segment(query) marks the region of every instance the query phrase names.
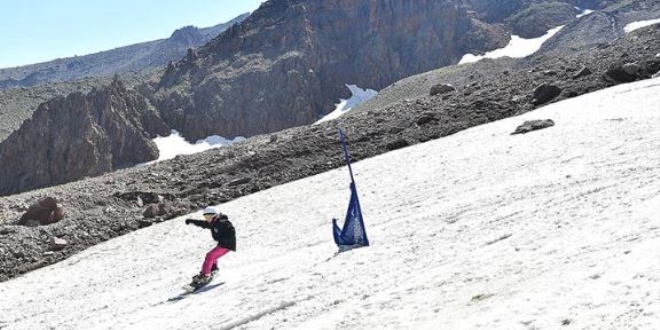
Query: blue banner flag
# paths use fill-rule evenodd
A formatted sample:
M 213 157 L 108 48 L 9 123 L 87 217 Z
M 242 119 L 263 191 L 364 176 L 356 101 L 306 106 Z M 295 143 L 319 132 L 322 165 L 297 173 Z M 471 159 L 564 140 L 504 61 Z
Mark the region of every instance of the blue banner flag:
M 351 180 L 350 188 L 351 190 L 351 196 L 343 228 L 340 228 L 337 223 L 337 219 L 333 219 L 333 234 L 335 242 L 340 248 L 341 251 L 344 248 L 351 247 L 368 246 L 369 242 L 366 233 L 356 187 L 354 180 L 343 132 L 339 128 L 339 133 L 342 145 L 344 150 L 345 160 L 349 169 Z

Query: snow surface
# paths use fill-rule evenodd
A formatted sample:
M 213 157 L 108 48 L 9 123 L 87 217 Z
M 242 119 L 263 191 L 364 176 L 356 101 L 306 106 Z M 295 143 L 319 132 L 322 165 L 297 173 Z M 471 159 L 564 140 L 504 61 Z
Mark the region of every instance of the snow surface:
M 575 16 L 578 18 L 588 15 L 594 12 L 594 10 L 586 9 L 582 9 L 578 7 L 575 7 L 576 9 L 581 11 L 581 13 Z
M 550 105 L 526 114 L 466 130 L 451 136 L 406 148 L 355 163 L 353 168 L 371 246 L 332 256 L 336 250 L 331 236 L 331 217 L 343 218 L 350 197 L 348 172 L 345 167 L 247 196 L 218 206 L 233 221 L 238 233 L 238 251 L 219 259 L 220 273 L 207 290 L 177 301 L 170 301 L 199 269 L 204 255 L 213 245 L 208 231 L 184 225 L 182 218 L 158 224 L 87 249 L 59 263 L 0 284 L 0 328 L 4 330 L 27 329 L 504 329 L 657 329 L 660 318 L 660 134 L 660 78 L 616 87 Z M 510 135 L 524 120 L 553 118 L 556 126 L 522 135 Z
M 546 34 L 538 38 L 528 39 L 524 39 L 512 34 L 509 44 L 503 48 L 497 49 L 480 56 L 476 56 L 472 54 L 466 54 L 459 62 L 459 64 L 471 63 L 476 62 L 484 58 L 489 58 L 493 59 L 502 57 L 521 58 L 526 57 L 533 54 L 540 49 L 544 42 L 548 40 L 563 28 L 565 26 L 562 25 L 549 30 Z
M 245 137 L 237 137 L 232 140 L 216 135 L 210 136 L 203 140 L 200 140 L 193 144 L 189 143 L 182 137 L 178 131 L 172 130 L 170 135 L 166 137 L 158 136 L 153 140 L 159 150 L 159 158 L 156 160 L 145 164 L 150 164 L 164 160 L 171 159 L 179 155 L 190 154 L 202 152 L 210 149 L 222 147 L 227 145 L 245 140 Z
M 634 22 L 629 24 L 624 27 L 624 32 L 629 33 L 638 29 L 660 23 L 660 19 L 653 19 L 651 20 L 640 21 Z
M 349 99 L 340 99 L 340 103 L 336 104 L 336 109 L 313 124 L 314 125 L 327 121 L 335 119 L 346 113 L 361 104 L 365 102 L 376 95 L 377 91 L 370 89 L 363 89 L 355 85 L 346 84 L 346 87 L 351 91 L 352 95 Z

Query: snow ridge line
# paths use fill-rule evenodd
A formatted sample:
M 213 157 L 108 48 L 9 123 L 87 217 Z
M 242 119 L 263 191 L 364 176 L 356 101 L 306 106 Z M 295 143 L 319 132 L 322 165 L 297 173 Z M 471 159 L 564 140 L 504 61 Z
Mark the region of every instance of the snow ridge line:
M 273 313 L 277 311 L 283 310 L 293 306 L 299 302 L 311 299 L 312 295 L 299 301 L 286 301 L 279 304 L 278 306 L 270 308 L 258 313 L 230 323 L 214 330 L 230 330 L 240 326 L 257 320 L 269 314 Z

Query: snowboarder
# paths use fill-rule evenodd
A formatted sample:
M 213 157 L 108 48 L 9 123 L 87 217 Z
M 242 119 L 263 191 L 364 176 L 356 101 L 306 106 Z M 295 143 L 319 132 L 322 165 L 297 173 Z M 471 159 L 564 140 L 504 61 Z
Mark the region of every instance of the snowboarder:
M 194 276 L 190 286 L 194 291 L 209 283 L 217 272 L 217 260 L 230 251 L 236 251 L 236 243 L 235 230 L 232 224 L 228 219 L 227 215 L 218 212 L 216 208 L 211 206 L 205 208 L 203 212 L 204 220 L 188 219 L 184 220 L 186 225 L 190 224 L 207 229 L 211 229 L 213 239 L 218 242 L 216 246 L 207 253 L 200 273 Z

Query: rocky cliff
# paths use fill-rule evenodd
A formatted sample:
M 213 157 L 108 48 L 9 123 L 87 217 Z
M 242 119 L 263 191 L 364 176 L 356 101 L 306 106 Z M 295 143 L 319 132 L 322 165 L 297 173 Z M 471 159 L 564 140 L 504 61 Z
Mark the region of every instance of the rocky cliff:
M 396 0 L 378 1 L 356 0 L 272 0 L 265 3 L 246 20 L 197 50 L 194 55 L 170 67 L 154 90 L 154 101 L 165 119 L 192 141 L 211 134 L 230 135 L 253 135 L 311 123 L 330 110 L 340 97 L 347 96 L 346 83 L 378 89 L 406 76 L 455 62 L 464 54 L 502 46 L 508 41 L 508 34 L 503 28 L 478 21 L 467 7 L 456 1 L 413 1 Z
M 25 122 L 18 131 L 11 134 L 0 146 L 0 196 L 99 175 L 116 169 L 130 166 L 157 158 L 159 152 L 152 140 L 156 134 L 168 135 L 170 131 L 144 97 L 128 89 L 118 80 L 114 80 L 108 87 L 93 90 L 87 95 L 77 92 L 64 97 L 57 97 L 39 106 L 33 117 Z
M 496 2 L 479 0 L 424 1 L 385 0 L 272 0 L 265 3 L 244 22 L 233 27 L 180 62 L 170 66 L 158 84 L 151 86 L 152 99 L 165 120 L 193 141 L 211 134 L 248 136 L 311 123 L 330 111 L 339 98 L 348 96 L 345 83 L 378 90 L 401 78 L 457 62 L 465 53 L 479 53 L 505 45 L 511 33 L 534 37 L 544 34 L 549 28 L 572 21 L 579 12 L 575 5 L 602 6 L 594 1 L 556 1 L 513 0 Z

